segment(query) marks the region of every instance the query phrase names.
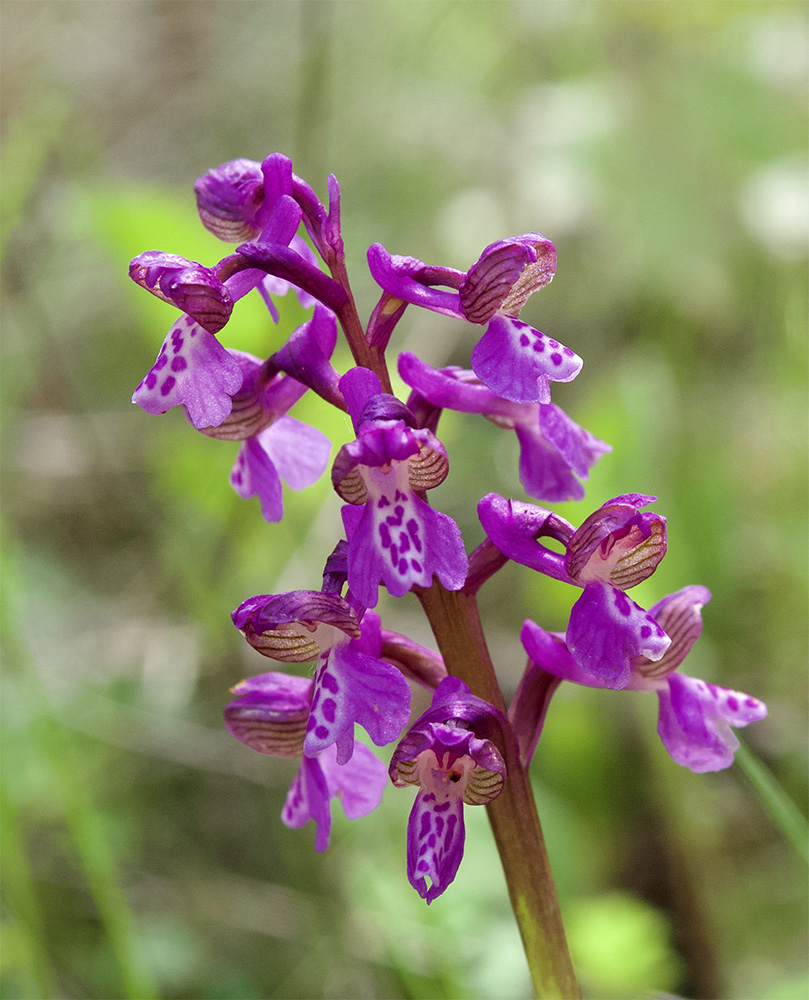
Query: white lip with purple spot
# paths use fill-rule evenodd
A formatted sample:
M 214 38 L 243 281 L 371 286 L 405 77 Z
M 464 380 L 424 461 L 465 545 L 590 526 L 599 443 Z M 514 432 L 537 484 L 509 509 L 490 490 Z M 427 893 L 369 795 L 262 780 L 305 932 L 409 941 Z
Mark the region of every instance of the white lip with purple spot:
M 183 315 L 171 328 L 151 369 L 135 390 L 131 400 L 149 413 L 159 414 L 181 404 L 185 406 L 192 424 L 197 428 L 217 426 L 227 418 L 232 408 L 232 397 L 240 388 L 243 376 L 240 365 L 220 343 L 189 316 Z

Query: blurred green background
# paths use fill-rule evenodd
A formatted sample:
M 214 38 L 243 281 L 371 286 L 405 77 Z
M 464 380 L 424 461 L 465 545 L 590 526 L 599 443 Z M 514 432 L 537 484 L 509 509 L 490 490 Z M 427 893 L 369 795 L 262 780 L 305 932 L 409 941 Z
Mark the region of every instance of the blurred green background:
M 10 998 L 528 997 L 529 980 L 484 811 L 467 809 L 467 853 L 455 885 L 428 909 L 406 883 L 404 829 L 413 794 L 390 789 L 375 815 L 350 824 L 336 807 L 331 851 L 315 855 L 312 828 L 288 832 L 278 818 L 295 763 L 261 758 L 225 735 L 220 714 L 231 684 L 269 667 L 232 629 L 228 612 L 251 593 L 314 587 L 338 531 L 338 502 L 327 481 L 287 499 L 285 522 L 269 526 L 227 486 L 235 447 L 194 433 L 179 412 L 152 418 L 128 403 L 176 314 L 127 280 L 129 257 L 155 247 L 212 264 L 227 251 L 197 222 L 192 182 L 221 161 L 282 151 L 323 197 L 329 171 L 341 180 L 347 262 L 363 317 L 376 301 L 363 258 L 368 244 L 466 269 L 491 240 L 539 229 L 559 246 L 556 280 L 527 304 L 523 316 L 585 357 L 584 373 L 553 399 L 616 450 L 593 471 L 586 501 L 558 508 L 574 523 L 617 492 L 654 492 L 669 520 L 670 554 L 636 596 L 646 606 L 687 583 L 705 583 L 714 593 L 688 672 L 766 699 L 771 714 L 741 737 L 806 813 L 807 80 L 809 37 L 805 2 L 694 2 L 387 2 L 41 2 L 2 3 L 3 479 L 3 995 Z M 672 763 L 656 738 L 654 698 L 564 687 L 554 699 L 532 772 L 574 956 L 589 998 L 679 996 L 783 1000 L 807 997 L 806 869 L 741 768 L 698 777 Z M 474 504 L 488 490 L 521 498 L 515 439 L 479 418 L 448 414 L 439 427 L 453 466 L 434 503 L 458 519 L 470 549 L 482 539 Z M 562 629 L 575 593 L 511 564 L 482 593 L 484 624 L 508 696 L 523 666 L 518 629 L 525 616 Z M 475 335 L 462 323 L 410 309 L 391 348 L 416 350 L 431 364 L 467 363 Z M 290 296 L 277 330 L 247 301 L 221 336 L 224 344 L 267 355 L 304 316 Z M 430 643 L 415 599 L 380 604 L 387 625 Z M 344 442 L 348 426 L 317 399 L 304 399 L 293 412 Z

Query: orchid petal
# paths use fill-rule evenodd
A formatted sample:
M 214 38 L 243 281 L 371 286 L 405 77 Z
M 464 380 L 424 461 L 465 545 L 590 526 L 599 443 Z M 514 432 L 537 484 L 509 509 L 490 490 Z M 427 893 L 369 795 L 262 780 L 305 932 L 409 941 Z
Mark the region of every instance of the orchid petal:
M 500 397 L 518 403 L 551 403 L 549 381 L 566 382 L 572 381 L 581 369 L 583 362 L 573 351 L 541 333 L 520 320 L 506 315 L 495 314 L 490 321 L 486 331 L 473 350 L 471 358 L 472 369 L 485 385 Z
M 434 573 L 448 590 L 458 590 L 464 585 L 468 568 L 468 561 L 459 528 L 449 516 L 435 510 L 412 493 L 408 495 L 397 489 L 394 494 L 367 503 L 358 522 L 349 514 L 354 537 L 349 538 L 348 579 L 350 589 L 367 608 L 377 605 L 379 583 L 383 582 L 392 596 L 401 596 L 415 585 L 431 586 Z M 348 532 L 349 524 L 344 507 L 344 520 Z
M 352 367 L 341 379 L 339 387 L 346 401 L 347 407 L 356 431 L 365 407 L 372 397 L 381 393 L 381 384 L 377 375 L 369 369 L 361 366 Z
M 261 442 L 261 435 L 243 441 L 230 474 L 230 484 L 240 497 L 246 500 L 257 494 L 260 500 L 262 515 L 268 523 L 276 523 L 282 519 L 283 513 L 282 489 L 279 474 Z
M 582 479 L 587 480 L 590 468 L 596 464 L 603 454 L 611 452 L 613 448 L 576 423 L 559 407 L 552 403 L 539 405 L 538 422 L 541 433 L 545 440 L 551 443 L 565 463 Z
M 188 260 L 178 255 L 157 251 L 147 251 L 131 259 L 128 275 L 138 284 L 162 300 L 177 307 L 210 333 L 215 334 L 225 326 L 233 309 L 234 301 L 229 290 L 213 270 L 195 261 Z
M 601 581 L 587 583 L 583 593 L 572 608 L 566 637 L 568 648 L 576 661 L 582 668 L 605 681 L 608 687 L 619 689 L 629 685 L 631 664 L 634 657 L 641 655 L 651 660 L 660 659 L 672 641 L 649 614 L 622 591 Z
M 362 725 L 376 745 L 383 746 L 397 737 L 409 719 L 410 689 L 400 672 L 393 666 L 359 652 L 347 643 L 336 647 L 321 657 L 315 676 L 315 688 L 304 751 L 307 756 L 315 756 L 347 734 L 353 734 L 354 723 Z M 345 763 L 348 758 L 343 758 L 338 749 L 338 763 Z
M 463 804 L 460 798 L 450 798 L 438 803 L 435 793 L 420 790 L 413 805 L 408 822 L 407 839 L 407 870 L 410 883 L 428 904 L 444 892 L 454 879 L 462 859 L 465 834 L 463 815 Z M 426 878 L 431 879 L 431 886 L 427 886 Z
M 295 829 L 302 827 L 310 818 L 315 821 L 317 829 L 315 848 L 316 852 L 323 852 L 328 849 L 331 824 L 330 796 L 326 779 L 318 760 L 303 757 L 297 774 L 290 788 L 281 813 L 282 822 L 288 827 Z
M 239 362 L 209 333 L 200 326 L 189 316 L 182 316 L 171 328 L 161 348 L 155 363 L 133 393 L 132 401 L 149 413 L 160 414 L 177 405 L 183 404 L 193 425 L 198 429 L 210 426 L 216 427 L 226 420 L 232 410 L 232 398 L 240 389 L 244 375 Z
M 667 686 L 658 691 L 660 706 L 658 732 L 668 752 L 676 762 L 697 773 L 721 770 L 730 766 L 739 743 L 730 727 L 741 727 L 765 717 L 768 712 L 764 703 L 743 693 L 710 684 L 685 675 L 673 673 L 667 679 Z
M 228 162 L 210 170 L 194 184 L 198 212 L 203 225 L 218 238 L 227 242 L 241 242 L 256 235 L 261 228 L 254 219 L 264 199 L 263 181 L 260 163 L 242 158 Z
M 307 424 L 288 416 L 282 416 L 258 435 L 258 440 L 279 473 L 292 489 L 301 490 L 313 484 L 323 473 L 327 465 L 332 443 L 323 433 Z
M 330 797 L 340 799 L 345 814 L 348 819 L 360 818 L 370 813 L 379 806 L 385 788 L 388 782 L 388 774 L 386 766 L 363 744 L 355 741 L 354 752 L 350 760 L 344 765 L 337 764 L 337 750 L 329 747 L 317 758 L 326 777 Z

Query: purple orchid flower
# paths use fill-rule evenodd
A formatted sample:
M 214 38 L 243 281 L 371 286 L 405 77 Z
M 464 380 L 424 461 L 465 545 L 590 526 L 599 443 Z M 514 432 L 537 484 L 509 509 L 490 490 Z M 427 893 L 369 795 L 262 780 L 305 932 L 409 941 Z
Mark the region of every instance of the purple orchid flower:
M 339 277 L 344 271 L 344 249 L 340 229 L 340 189 L 334 174 L 328 177 L 329 209 L 324 207 L 308 184 L 292 172 L 291 159 L 275 152 L 260 163 L 244 159 L 232 161 L 210 171 L 195 183 L 198 209 L 203 224 L 219 238 L 233 242 L 244 240 L 233 256 L 219 263 L 224 274 L 245 269 L 250 275 L 253 268 L 269 274 L 270 282 L 262 287 L 270 309 L 274 310 L 268 292 L 281 294 L 291 286 L 301 290 L 300 300 L 317 299 L 339 314 L 350 300 L 341 284 L 321 272 L 308 245 L 298 237 L 283 242 L 268 230 L 268 223 L 280 202 L 293 201 L 313 243 L 332 273 Z
M 305 387 L 287 389 L 287 384 L 295 381 L 281 375 L 278 385 L 265 387 L 261 404 L 262 414 L 267 423 L 261 430 L 242 439 L 230 476 L 230 483 L 237 494 L 245 500 L 258 495 L 263 518 L 270 523 L 278 523 L 283 517 L 282 478 L 292 490 L 303 490 L 318 480 L 328 464 L 331 447 L 329 439 L 317 429 L 285 414 L 284 409 L 288 404 L 290 395 L 301 395 Z M 261 372 L 261 367 L 256 359 L 239 352 L 243 366 L 254 366 L 254 371 Z M 202 432 L 219 438 L 219 428 L 209 428 Z
M 697 773 L 720 770 L 730 766 L 739 743 L 730 727 L 743 727 L 766 716 L 767 706 L 756 698 L 676 672 L 702 631 L 701 609 L 711 598 L 710 592 L 702 586 L 688 586 L 668 596 L 651 608 L 649 614 L 673 639 L 666 652 L 656 662 L 641 655 L 633 657 L 627 690 L 654 691 L 659 699 L 658 733 L 670 756 L 679 764 Z M 543 674 L 591 687 L 612 687 L 607 681 L 582 668 L 561 636 L 548 633 L 530 620 L 523 625 L 521 639 L 530 659 L 521 689 L 541 688 L 539 680 Z M 513 705 L 509 716 L 521 717 L 523 724 L 517 732 L 521 745 L 527 747 L 529 760 L 537 739 L 552 688 L 546 688 L 547 696 L 542 706 L 535 706 L 533 731 L 525 713 Z
M 152 367 L 133 392 L 132 401 L 147 412 L 155 415 L 163 413 L 177 405 L 183 405 L 193 425 L 198 428 L 220 425 L 230 413 L 233 395 L 239 391 L 243 377 L 239 362 L 218 341 L 216 337 L 199 326 L 190 315 L 183 315 L 172 326 Z
M 662 657 L 671 641 L 655 619 L 626 595 L 625 591 L 650 577 L 666 552 L 665 517 L 639 509 L 657 498 L 638 494 L 626 494 L 610 500 L 588 517 L 577 530 L 562 518 L 541 508 L 489 494 L 478 503 L 479 518 L 491 541 L 506 556 L 556 578 L 583 588 L 584 592 L 573 607 L 567 631 L 568 648 L 581 667 L 614 688 L 624 688 L 629 682 L 632 657 L 641 655 L 656 661 Z M 540 544 L 539 537 L 553 537 L 565 545 L 564 556 Z
M 179 404 L 184 404 L 196 429 L 222 424 L 230 412 L 231 398 L 240 389 L 242 374 L 239 364 L 214 337 L 227 322 L 235 302 L 257 287 L 263 290 L 265 301 L 271 301 L 265 284 L 268 276 L 262 270 L 248 269 L 223 277 L 215 270 L 170 254 L 151 250 L 132 259 L 129 275 L 140 285 L 162 299 L 180 308 L 184 313 L 170 328 L 153 366 L 134 391 L 132 401 L 151 414 L 160 414 Z M 291 198 L 283 197 L 278 200 L 262 233 L 264 239 L 287 245 L 294 236 L 302 216 L 301 210 Z
M 342 766 L 350 760 L 354 749 L 354 724 L 360 723 L 378 747 L 395 740 L 409 719 L 410 688 L 399 670 L 381 659 L 382 644 L 379 619 L 375 613 L 366 611 L 361 622 L 347 602 L 337 594 L 320 591 L 299 591 L 277 595 L 258 595 L 242 603 L 232 614 L 234 623 L 242 632 L 250 645 L 266 656 L 285 662 L 304 662 L 317 658 L 313 694 L 303 748 L 305 757 L 319 757 L 329 746 L 336 745 L 336 762 Z
M 233 257 L 224 258 L 214 269 L 176 255 L 159 251 L 146 251 L 131 260 L 129 271 L 132 280 L 162 300 L 175 306 L 191 317 L 209 333 L 216 334 L 225 326 L 231 314 L 234 303 L 264 280 L 265 274 L 260 270 L 245 270 L 237 260 L 239 267 L 234 267 Z M 296 233 L 302 218 L 301 209 L 291 197 L 283 195 L 275 203 L 259 238 L 264 243 L 287 248 Z
M 330 440 L 318 430 L 287 415 L 290 408 L 302 397 L 308 387 L 277 369 L 288 365 L 324 393 L 336 393 L 337 376 L 327 361 L 336 345 L 336 319 L 330 311 L 318 304 L 310 320 L 296 330 L 282 350 L 264 362 L 246 352 L 228 351 L 185 316 L 171 340 L 171 363 L 165 345 L 157 364 L 177 374 L 164 379 L 159 394 L 165 402 L 156 403 L 155 372 L 150 373 L 132 398 L 152 413 L 156 406 L 182 405 L 190 422 L 205 435 L 224 440 L 241 442 L 230 477 L 232 487 L 244 500 L 258 494 L 264 519 L 272 523 L 280 521 L 283 514 L 282 477 L 292 489 L 301 490 L 313 484 L 325 470 L 331 449 Z M 196 350 L 213 352 L 211 362 L 186 363 Z
M 299 828 L 312 818 L 317 828 L 315 848 L 319 853 L 328 849 L 331 824 L 331 799 L 340 799 L 347 818 L 354 819 L 368 814 L 380 804 L 387 777 L 386 767 L 362 744 L 356 741 L 351 759 L 343 766 L 337 763 L 335 746 L 328 747 L 316 758 L 304 756 L 303 748 L 314 684 L 311 679 L 276 673 L 266 673 L 243 681 L 231 690 L 237 696 L 224 710 L 226 728 L 236 739 L 260 753 L 283 757 L 301 757 L 301 764 L 287 796 L 281 815 L 283 823 L 290 828 Z
M 197 180 L 194 187 L 199 215 L 205 227 L 217 237 L 228 242 L 252 241 L 257 239 L 274 204 L 281 196 L 290 196 L 301 206 L 307 231 L 325 262 L 331 267 L 345 259 L 340 229 L 340 189 L 334 174 L 328 177 L 329 206 L 328 211 L 318 199 L 311 187 L 293 172 L 291 160 L 282 154 L 273 153 L 261 163 L 246 159 L 238 159 L 221 165 Z
M 501 793 L 506 776 L 506 767 L 502 754 L 491 740 L 476 734 L 490 734 L 505 721 L 493 706 L 471 694 L 468 686 L 457 677 L 447 677 L 438 686 L 429 709 L 413 724 L 394 751 L 389 770 L 391 779 L 396 786 L 417 785 L 419 790 L 409 817 L 407 836 L 407 868 L 410 883 L 428 904 L 444 892 L 456 876 L 463 855 L 464 837 L 463 804 L 480 805 L 489 803 Z
M 390 299 L 412 304 L 488 327 L 473 350 L 470 363 L 476 375 L 496 396 L 517 403 L 550 403 L 549 381 L 568 382 L 577 377 L 583 362 L 573 351 L 516 318 L 529 295 L 551 281 L 556 271 L 556 248 L 541 234 L 529 233 L 493 243 L 484 250 L 479 259 L 466 274 L 451 268 L 431 267 L 413 257 L 391 256 L 381 244 L 373 244 L 368 251 L 369 267 L 374 278 Z M 437 285 L 448 287 L 453 291 L 437 289 Z M 396 303 L 391 301 L 388 312 Z
M 280 353 L 264 362 L 244 352 L 229 352 L 239 365 L 242 376 L 239 391 L 231 396 L 231 413 L 216 427 L 199 428 L 203 434 L 220 439 L 241 442 L 230 476 L 231 486 L 243 499 L 259 496 L 263 518 L 271 523 L 279 522 L 283 516 L 282 479 L 293 489 L 300 490 L 312 485 L 325 470 L 331 449 L 330 440 L 318 430 L 287 415 L 288 410 L 305 394 L 306 386 L 295 379 L 273 369 L 280 358 L 296 358 L 299 367 L 316 373 L 325 368 L 327 381 L 330 373 L 336 378 L 327 361 L 336 344 L 336 320 L 330 311 L 318 304 L 311 319 L 296 330 Z
M 590 469 L 611 447 L 578 425 L 553 403 L 514 403 L 497 396 L 482 384 L 472 372 L 454 366 L 438 370 L 432 368 L 410 352 L 402 352 L 398 360 L 399 375 L 414 391 L 416 398 L 422 397 L 434 406 L 464 412 L 482 414 L 498 426 L 515 431 L 520 445 L 520 480 L 527 493 L 537 498 L 552 501 L 581 500 L 586 492 L 577 477 L 586 480 Z M 412 397 L 408 405 L 414 406 L 417 400 Z
M 194 188 L 199 216 L 206 229 L 223 241 L 236 243 L 255 238 L 263 228 L 269 213 L 278 197 L 292 195 L 292 180 L 291 161 L 280 154 L 272 154 L 262 163 L 243 158 L 230 161 L 210 170 L 195 182 Z
M 459 529 L 450 517 L 432 508 L 415 493 L 438 486 L 447 475 L 448 464 L 445 449 L 429 430 L 415 428 L 411 412 L 398 400 L 382 392 L 378 377 L 368 369 L 353 368 L 339 382 L 358 437 L 340 450 L 333 465 L 332 480 L 336 491 L 349 504 L 342 509 L 348 540 L 348 582 L 352 593 L 368 608 L 377 604 L 379 584 L 383 582 L 392 596 L 401 596 L 415 585 L 431 586 L 434 573 L 449 590 L 461 589 L 469 566 Z

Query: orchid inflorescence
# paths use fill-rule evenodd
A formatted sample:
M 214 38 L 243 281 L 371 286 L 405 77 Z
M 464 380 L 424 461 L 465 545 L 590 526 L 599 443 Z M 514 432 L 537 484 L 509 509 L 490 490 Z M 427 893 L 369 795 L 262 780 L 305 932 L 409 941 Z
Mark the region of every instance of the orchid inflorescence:
M 426 494 L 448 476 L 448 454 L 436 434 L 442 409 L 483 415 L 518 436 L 520 481 L 529 496 L 542 501 L 582 500 L 589 470 L 611 447 L 571 420 L 551 399 L 550 382 L 571 382 L 583 367 L 575 352 L 518 318 L 528 297 L 553 279 L 557 248 L 543 235 L 531 232 L 490 244 L 466 273 L 391 254 L 378 243 L 368 249 L 369 269 L 382 294 L 363 329 L 346 274 L 338 182 L 330 175 L 326 207 L 280 153 L 259 162 L 239 158 L 209 171 L 194 184 L 199 215 L 207 230 L 237 248 L 211 267 L 155 250 L 134 258 L 129 273 L 138 284 L 180 310 L 153 364 L 132 400 L 153 415 L 179 405 L 194 428 L 208 436 L 240 443 L 229 481 L 241 498 L 258 496 L 264 520 L 277 523 L 283 516 L 283 480 L 296 491 L 314 483 L 327 468 L 331 446 L 324 434 L 287 414 L 308 390 L 349 414 L 355 437 L 341 446 L 331 466 L 332 485 L 342 501 L 342 534 L 326 559 L 320 589 L 249 597 L 231 614 L 234 624 L 255 651 L 281 663 L 316 663 L 310 677 L 270 671 L 241 681 L 224 713 L 230 734 L 260 754 L 301 759 L 281 815 L 289 828 L 316 821 L 316 851 L 328 848 L 332 799 L 339 798 L 349 819 L 364 816 L 379 805 L 386 784 L 418 786 L 406 834 L 409 882 L 428 903 L 445 891 L 459 869 L 464 843 L 463 805 L 491 804 L 531 761 L 553 692 L 562 681 L 594 687 L 655 692 L 659 698 L 659 736 L 674 761 L 698 773 L 729 767 L 738 743 L 731 731 L 767 714 L 761 701 L 678 672 L 702 628 L 701 610 L 712 596 L 703 586 L 686 586 L 645 611 L 626 592 L 650 576 L 667 552 L 666 518 L 647 509 L 656 497 L 631 492 L 608 500 L 575 527 L 543 506 L 489 493 L 477 505 L 486 540 L 468 557 L 457 523 L 429 504 Z M 454 648 L 486 647 L 478 634 L 459 643 L 460 614 L 437 621 L 429 594 L 465 599 L 466 615 L 481 584 L 510 559 L 581 590 L 564 633 L 549 633 L 529 619 L 520 634 L 528 658 L 525 673 L 507 711 L 496 684 L 485 689 Z M 411 390 L 406 402 L 393 396 L 384 352 L 408 304 L 484 328 L 471 352 L 470 368 L 434 368 L 411 352 L 398 355 L 398 373 Z M 292 290 L 312 316 L 266 359 L 223 347 L 217 338 L 238 300 L 255 291 L 277 323 L 276 299 Z M 384 627 L 376 611 L 380 584 L 395 598 L 414 590 L 424 606 L 444 656 Z M 432 705 L 410 727 L 410 681 L 433 691 Z M 339 325 L 357 364 L 342 375 L 331 364 Z M 355 735 L 358 723 L 378 748 L 396 743 L 388 769 Z

